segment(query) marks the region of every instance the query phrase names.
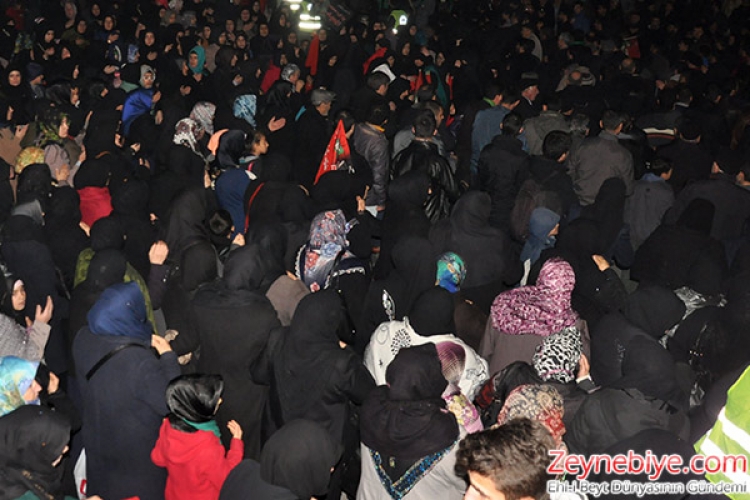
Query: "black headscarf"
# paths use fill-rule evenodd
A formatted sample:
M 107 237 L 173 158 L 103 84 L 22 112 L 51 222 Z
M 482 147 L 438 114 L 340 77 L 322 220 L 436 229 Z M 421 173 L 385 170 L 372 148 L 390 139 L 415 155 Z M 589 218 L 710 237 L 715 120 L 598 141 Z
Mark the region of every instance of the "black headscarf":
M 675 364 L 670 354 L 656 342 L 645 337 L 636 337 L 630 342 L 622 364 L 622 377 L 611 385 L 613 387 L 623 389 L 637 389 L 646 396 L 658 399 L 668 403 L 677 409 L 686 410 L 688 402 L 678 383 Z
M 318 399 L 329 378 L 327 371 L 331 369 L 331 361 L 344 353 L 339 344 L 338 330 L 345 318 L 343 303 L 336 291 L 329 289 L 308 295 L 300 301 L 295 311 L 289 331 L 285 336 L 284 343 L 274 365 L 274 369 L 280 403 L 291 415 L 300 415 Z
M 106 249 L 112 249 L 121 250 L 125 242 L 125 237 L 122 227 L 118 221 L 111 217 L 105 217 L 96 221 L 92 226 L 90 232 L 90 238 L 91 248 L 96 252 Z
M 593 204 L 583 209 L 581 218 L 593 220 L 598 224 L 601 243 L 605 250 L 609 250 L 615 242 L 624 222 L 624 211 L 626 195 L 626 187 L 622 179 L 618 177 L 613 177 L 604 181 L 597 195 Z
M 410 312 L 419 295 L 434 285 L 436 280 L 437 265 L 432 246 L 426 239 L 408 236 L 402 239 L 395 245 L 392 255 L 393 269 L 386 279 L 382 281 L 382 288 L 388 291 L 395 304 L 395 319 L 400 320 Z
M 15 283 L 20 280 L 18 277 L 12 274 L 7 274 L 2 281 L 2 297 L 0 300 L 0 312 L 5 315 L 14 319 L 17 323 L 25 328 L 27 325 L 25 320 L 26 318 L 24 310 L 17 311 L 13 308 L 12 297 Z
M 245 133 L 240 130 L 229 130 L 220 137 L 217 153 L 217 159 L 221 168 L 239 168 L 239 160 L 245 149 Z
M 682 318 L 686 309 L 684 303 L 672 291 L 665 287 L 656 285 L 641 287 L 629 296 L 623 309 L 623 313 L 629 321 L 654 338 L 658 340 L 664 335 L 665 331 L 677 324 Z
M 87 158 L 96 158 L 104 152 L 112 152 L 120 150 L 115 143 L 115 136 L 120 127 L 121 113 L 115 110 L 100 110 L 92 114 L 84 139 L 84 143 Z
M 454 319 L 454 300 L 452 294 L 440 286 L 435 286 L 422 293 L 417 300 L 408 316 L 410 324 L 419 335 L 428 336 L 446 334 L 454 334 L 456 330 Z
M 167 230 L 165 239 L 170 251 L 170 259 L 180 263 L 184 251 L 198 241 L 208 240 L 208 232 L 204 224 L 208 208 L 205 190 L 201 188 L 196 188 L 185 191 L 172 202 L 169 212 Z
M 170 412 L 169 418 L 171 426 L 185 432 L 197 432 L 196 428 L 184 422 L 203 423 L 208 422 L 214 419 L 224 387 L 223 378 L 219 375 L 190 374 L 181 376 L 174 380 L 167 386 L 166 395 L 166 402 Z
M 255 244 L 246 244 L 246 245 L 233 251 L 227 260 L 224 269 L 223 282 L 228 289 L 236 291 L 240 290 L 249 291 L 255 291 L 259 289 L 266 290 L 277 276 L 269 277 L 260 247 Z
M 454 416 L 444 411 L 445 405 L 441 397 L 448 383 L 442 375 L 441 365 L 434 343 L 402 349 L 387 368 L 386 375 L 387 384 L 372 391 L 362 406 L 361 417 L 361 439 L 363 444 L 384 457 L 382 466 L 392 481 L 396 481 L 413 465 L 425 457 L 450 447 L 459 437 L 459 428 Z
M 66 419 L 49 408 L 32 405 L 24 405 L 0 419 L 0 490 L 5 498 L 18 498 L 30 490 L 37 497 L 44 500 L 55 500 L 63 498 L 61 491 L 62 467 L 53 467 L 52 463 L 61 455 L 70 438 L 71 426 Z
M 683 212 L 677 221 L 677 225 L 700 232 L 707 235 L 711 233 L 715 211 L 715 207 L 713 203 L 705 199 L 698 198 L 692 201 Z
M 300 500 L 326 494 L 332 469 L 340 459 L 342 452 L 341 446 L 334 442 L 329 433 L 322 427 L 314 422 L 303 420 L 292 420 L 274 433 L 263 448 L 260 459 L 261 477 L 265 482 L 291 490 Z

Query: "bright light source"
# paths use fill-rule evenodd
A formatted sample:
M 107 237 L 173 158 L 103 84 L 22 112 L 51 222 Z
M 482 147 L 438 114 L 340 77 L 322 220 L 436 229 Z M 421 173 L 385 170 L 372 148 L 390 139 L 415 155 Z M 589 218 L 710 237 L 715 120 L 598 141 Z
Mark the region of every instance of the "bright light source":
M 402 15 L 399 17 L 398 24 L 400 26 L 404 26 L 407 24 L 408 20 L 408 16 L 404 15 Z
M 293 3 L 289 6 L 292 11 L 296 11 L 300 9 L 300 4 L 296 3 Z
M 318 21 L 300 21 L 299 23 L 299 27 L 300 29 L 309 30 L 319 30 L 321 27 L 321 23 Z

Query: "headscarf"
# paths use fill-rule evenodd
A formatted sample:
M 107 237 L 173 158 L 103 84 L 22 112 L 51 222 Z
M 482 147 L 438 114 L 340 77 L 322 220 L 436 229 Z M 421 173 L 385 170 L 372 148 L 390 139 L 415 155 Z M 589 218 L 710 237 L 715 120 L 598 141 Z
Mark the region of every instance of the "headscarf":
M 279 398 L 282 408 L 294 418 L 298 418 L 317 402 L 329 379 L 332 361 L 345 354 L 339 344 L 338 330 L 345 318 L 342 300 L 335 290 L 324 290 L 317 293 L 309 294 L 300 301 L 296 309 L 288 332 L 285 336 L 283 345 L 274 364 L 274 370 Z
M 90 262 L 85 282 L 86 286 L 100 292 L 115 284 L 123 282 L 126 273 L 127 265 L 127 260 L 121 251 L 116 249 L 103 249 L 95 253 Z
M 98 110 L 92 114 L 84 139 L 84 145 L 86 150 L 87 158 L 94 159 L 102 153 L 118 151 L 119 147 L 115 144 L 116 136 L 119 130 L 121 118 L 121 113 L 115 110 Z
M 688 402 L 687 396 L 680 388 L 678 381 L 675 363 L 668 351 L 655 341 L 645 337 L 639 336 L 630 341 L 622 363 L 622 377 L 613 383 L 611 387 L 623 389 L 637 389 L 646 396 L 658 399 L 666 402 L 678 409 L 687 410 Z
M 220 433 L 215 421 L 215 415 L 224 388 L 224 384 L 221 375 L 190 374 L 181 376 L 169 383 L 166 392 L 166 402 L 170 412 L 169 420 L 174 428 L 187 432 L 194 432 L 198 430 L 207 430 L 215 433 L 218 437 Z
M 272 264 L 266 263 L 259 245 L 255 244 L 246 244 L 246 245 L 233 251 L 228 258 L 224 269 L 223 282 L 229 290 L 236 290 L 254 291 L 260 288 L 268 288 L 277 276 L 272 277 L 268 271 Z
M 195 46 L 190 50 L 189 54 L 196 54 L 198 57 L 198 62 L 195 68 L 190 68 L 188 64 L 188 67 L 193 74 L 199 74 L 203 73 L 205 64 L 205 50 L 200 46 Z
M 422 293 L 418 298 L 408 316 L 410 324 L 419 335 L 427 337 L 435 335 L 450 334 L 455 334 L 454 311 L 454 305 L 453 298 L 450 292 L 439 286 L 435 286 Z
M 308 242 L 301 252 L 298 261 L 298 267 L 302 272 L 298 273 L 300 278 L 313 292 L 326 288 L 337 260 L 341 263 L 342 259 L 354 257 L 348 249 L 347 232 L 347 223 L 343 211 L 339 210 L 323 212 L 315 216 L 311 225 Z
M 220 137 L 216 156 L 221 168 L 239 168 L 240 164 L 240 159 L 245 149 L 245 133 L 240 130 L 229 130 Z
M 105 290 L 91 309 L 87 316 L 89 327 L 92 333 L 96 335 L 118 336 L 127 337 L 138 342 L 150 344 L 152 328 L 147 319 L 145 299 L 137 283 L 132 282 L 113 285 Z
M 214 131 L 214 126 L 213 122 L 216 112 L 216 105 L 210 102 L 202 101 L 195 104 L 189 116 L 189 118 L 198 123 L 203 130 L 209 135 L 213 135 Z
M 497 423 L 501 425 L 517 418 L 528 418 L 544 425 L 551 434 L 558 446 L 562 443 L 562 438 L 565 432 L 565 426 L 563 422 L 564 411 L 563 398 L 555 388 L 549 385 L 522 385 L 511 392 L 505 402 L 498 416 Z
M 190 118 L 184 118 L 177 123 L 175 129 L 175 133 L 173 137 L 173 144 L 180 145 L 187 147 L 198 154 L 198 135 L 200 132 L 200 125 L 194 120 Z
M 543 381 L 554 381 L 562 383 L 569 383 L 576 380 L 578 364 L 582 353 L 582 345 L 580 332 L 575 328 L 566 328 L 547 337 L 536 349 L 532 362 L 534 368 Z
M 665 333 L 682 319 L 686 311 L 686 306 L 674 292 L 665 287 L 657 285 L 649 285 L 640 287 L 628 297 L 622 312 L 630 322 L 658 341 Z
M 19 278 L 12 274 L 5 274 L 4 287 L 2 298 L 0 301 L 0 312 L 9 317 L 14 319 L 17 324 L 25 328 L 26 327 L 25 314 L 24 310 L 16 311 L 13 306 L 13 294 L 16 289 L 24 286 L 24 282 Z
M 151 66 L 144 64 L 140 66 L 140 74 L 139 83 L 141 87 L 145 87 L 145 75 L 149 73 L 151 73 L 155 78 L 156 74 L 156 72 Z M 143 56 L 144 58 L 146 54 L 144 52 Z
M 37 406 L 22 406 L 0 419 L 0 490 L 3 494 L 3 498 L 20 498 L 30 491 L 38 498 L 46 500 L 63 499 L 60 493 L 63 468 L 51 465 L 63 452 L 70 439 L 71 426 L 67 419 L 48 408 Z
M 274 433 L 264 446 L 260 458 L 261 478 L 266 482 L 292 491 L 297 498 L 304 499 L 324 495 L 330 482 L 331 470 L 338 462 L 343 451 L 340 445 L 336 444 L 327 431 L 317 423 L 306 420 L 292 420 Z
M 446 252 L 439 257 L 437 263 L 437 279 L 438 285 L 451 293 L 457 292 L 460 288 L 466 276 L 466 268 L 462 258 L 454 252 Z
M 199 241 L 208 240 L 208 232 L 204 224 L 207 214 L 207 200 L 205 190 L 198 188 L 193 188 L 182 193 L 172 202 L 169 213 L 165 240 L 169 248 L 170 260 L 179 263 L 185 251 Z
M 30 403 L 24 400 L 24 395 L 34 381 L 39 364 L 39 362 L 34 362 L 13 356 L 0 357 L 0 417 L 1 417 L 26 404 L 39 404 L 38 400 Z
M 387 384 L 372 391 L 363 404 L 361 411 L 361 441 L 368 448 L 375 463 L 387 476 L 389 480 L 382 482 L 393 498 L 399 498 L 407 493 L 455 443 L 459 436 L 459 428 L 454 416 L 447 412 L 441 396 L 447 385 L 438 356 L 436 348 L 432 343 L 400 350 L 387 369 L 386 376 Z M 414 481 L 399 481 L 409 469 L 419 464 Z
M 706 235 L 710 235 L 712 229 L 715 212 L 715 206 L 711 201 L 701 198 L 697 198 L 690 202 L 677 221 L 677 225 L 700 232 Z
M 244 120 L 254 128 L 257 126 L 255 117 L 257 110 L 257 96 L 250 94 L 244 94 L 239 96 L 234 100 L 233 107 L 233 114 L 236 118 Z
M 14 164 L 14 169 L 16 174 L 21 174 L 26 167 L 33 164 L 44 164 L 44 149 L 34 146 L 30 146 L 21 150 L 16 157 Z
M 529 222 L 529 236 L 523 247 L 520 258 L 523 263 L 528 260 L 533 264 L 538 260 L 542 251 L 553 246 L 554 246 L 556 237 L 548 235 L 552 230 L 560 221 L 560 217 L 556 212 L 544 207 L 538 207 L 532 211 Z
M 570 264 L 559 258 L 547 260 L 541 269 L 535 286 L 526 286 L 500 293 L 491 306 L 491 318 L 495 329 L 510 335 L 530 335 L 547 336 L 574 325 L 578 319 L 577 313 L 571 309 L 571 294 L 575 285 L 575 275 Z

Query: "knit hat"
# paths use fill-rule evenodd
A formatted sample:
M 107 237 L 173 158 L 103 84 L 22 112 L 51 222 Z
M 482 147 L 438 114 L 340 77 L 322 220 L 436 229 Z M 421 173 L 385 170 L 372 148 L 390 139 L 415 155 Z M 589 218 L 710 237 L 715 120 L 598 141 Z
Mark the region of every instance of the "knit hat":
M 44 74 L 44 69 L 39 63 L 32 62 L 27 65 L 27 81 L 31 82 L 32 81 L 39 76 Z

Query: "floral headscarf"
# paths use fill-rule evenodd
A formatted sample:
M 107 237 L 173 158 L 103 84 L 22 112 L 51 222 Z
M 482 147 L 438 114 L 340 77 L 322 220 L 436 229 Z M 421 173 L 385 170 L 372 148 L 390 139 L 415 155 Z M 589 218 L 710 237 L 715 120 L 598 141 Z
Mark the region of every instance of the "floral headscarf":
M 233 105 L 233 113 L 236 118 L 244 120 L 253 127 L 256 127 L 256 121 L 255 117 L 257 109 L 257 97 L 252 94 L 244 94 L 246 95 L 241 95 L 236 98 Z
M 26 404 L 38 404 L 38 401 L 31 403 L 27 403 L 23 397 L 25 393 L 32 384 L 34 380 L 39 364 L 39 363 L 26 360 L 13 356 L 7 356 L 0 359 L 0 416 L 5 415 Z
M 190 118 L 185 118 L 176 123 L 175 133 L 173 139 L 174 144 L 186 146 L 194 152 L 198 153 L 198 136 L 201 129 L 199 124 L 194 120 Z
M 354 255 L 348 251 L 347 231 L 347 223 L 342 210 L 320 212 L 312 221 L 308 243 L 301 250 L 298 259 L 298 277 L 314 292 L 328 287 L 330 276 L 338 258 L 339 262 Z
M 542 267 L 535 286 L 526 286 L 500 293 L 491 306 L 491 318 L 495 329 L 510 335 L 536 335 L 545 337 L 558 332 L 564 328 L 573 326 L 578 319 L 578 315 L 571 307 L 571 296 L 575 283 L 575 274 L 569 263 L 559 258 L 547 260 Z
M 191 112 L 189 117 L 198 123 L 201 128 L 208 134 L 213 136 L 214 130 L 214 126 L 213 122 L 216 111 L 216 105 L 212 103 L 204 101 L 202 101 L 195 104 Z
M 542 380 L 569 383 L 575 380 L 577 368 L 582 352 L 582 345 L 580 332 L 575 328 L 566 328 L 561 331 L 545 338 L 543 342 L 536 349 L 532 363 L 536 371 Z
M 555 388 L 549 385 L 522 385 L 511 392 L 505 402 L 498 416 L 497 423 L 501 425 L 516 418 L 529 418 L 542 424 L 548 429 L 558 446 L 562 445 L 562 438 L 566 430 L 563 421 L 564 411 L 563 398 Z
M 463 259 L 455 253 L 451 252 L 446 252 L 437 260 L 437 279 L 438 285 L 452 293 L 457 292 L 466 277 L 466 268 Z

